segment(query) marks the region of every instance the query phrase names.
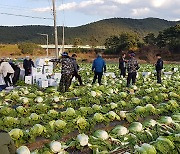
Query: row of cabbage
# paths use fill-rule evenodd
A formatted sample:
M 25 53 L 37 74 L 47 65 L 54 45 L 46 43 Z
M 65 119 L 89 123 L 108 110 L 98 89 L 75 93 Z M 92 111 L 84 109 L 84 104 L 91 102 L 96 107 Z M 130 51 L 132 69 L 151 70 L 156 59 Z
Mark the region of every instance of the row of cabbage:
M 43 137 L 52 140 L 59 140 L 64 136 L 77 130 L 81 134 L 76 138 L 81 138 L 87 134 L 86 140 L 89 139 L 88 146 L 91 149 L 96 153 L 104 151 L 105 150 L 100 148 L 101 143 L 110 148 L 105 148 L 106 152 L 117 150 L 125 146 L 122 139 L 116 142 L 117 138 L 111 135 L 111 132 L 108 133 L 108 144 L 98 140 L 93 140 L 98 136 L 92 136 L 99 125 L 105 130 L 108 125 L 114 122 L 118 125 L 118 123 L 123 123 L 124 126 L 128 126 L 128 133 L 130 125 L 143 120 L 149 116 L 161 122 L 165 119 L 172 119 L 171 123 L 165 123 L 166 126 L 170 125 L 169 129 L 174 129 L 171 135 L 175 133 L 178 134 L 179 122 L 180 80 L 179 72 L 174 73 L 171 77 L 163 76 L 163 85 L 157 85 L 153 72 L 149 77 L 138 76 L 137 86 L 133 86 L 129 89 L 125 88 L 126 81 L 120 78 L 104 77 L 103 80 L 103 85 L 91 85 L 92 79 L 92 73 L 90 73 L 90 66 L 83 65 L 84 71 L 80 72 L 85 80 L 86 86 L 78 88 L 76 86 L 76 81 L 70 88 L 71 91 L 61 95 L 55 88 L 49 88 L 43 91 L 38 90 L 35 86 L 26 87 L 22 87 L 7 94 L 3 92 L 0 93 L 1 98 L 0 103 L 1 104 L 0 113 L 1 118 L 0 125 L 1 129 L 4 129 L 8 131 L 15 142 L 17 146 L 30 142 L 36 142 L 37 137 Z M 64 147 L 68 148 L 73 147 L 80 148 L 85 147 L 71 140 L 66 143 L 62 143 Z M 110 65 L 109 70 L 118 74 L 117 65 Z M 146 66 L 141 67 L 142 70 L 148 70 L 152 71 L 152 66 Z M 137 149 L 132 146 L 127 145 L 133 152 Z M 68 99 L 72 97 L 80 97 L 75 101 Z M 138 143 L 138 146 L 148 142 L 142 141 L 144 142 Z M 93 145 L 92 143 L 97 143 L 97 145 Z M 172 69 L 168 65 L 168 69 Z M 128 142 L 133 145 L 129 140 Z

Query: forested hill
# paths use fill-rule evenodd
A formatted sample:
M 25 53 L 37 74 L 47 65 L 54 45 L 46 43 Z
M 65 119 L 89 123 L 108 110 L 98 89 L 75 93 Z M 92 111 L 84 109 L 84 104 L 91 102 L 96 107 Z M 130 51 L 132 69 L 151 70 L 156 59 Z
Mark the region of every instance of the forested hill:
M 180 22 L 171 21 L 155 18 L 137 19 L 123 18 L 113 18 L 109 19 L 106 19 L 85 25 L 80 26 L 76 27 L 66 27 L 65 30 L 65 40 L 66 44 L 73 44 L 75 39 L 76 38 L 77 38 L 83 42 L 80 44 L 91 44 L 91 42 L 95 39 L 97 40 L 99 45 L 105 44 L 104 43 L 105 39 L 113 35 L 118 35 L 124 32 L 134 33 L 138 34 L 141 38 L 145 36 L 148 33 L 152 32 L 156 34 L 160 31 L 172 26 L 174 26 Z M 15 27 L 0 26 L 0 43 L 15 43 L 28 41 L 31 42 L 45 44 L 45 40 L 44 36 L 41 36 L 37 33 L 44 33 L 49 34 L 50 42 L 51 43 L 53 43 L 53 40 L 54 36 L 52 35 L 53 31 L 53 27 L 47 26 L 42 26 L 32 25 L 30 26 L 13 26 Z M 58 27 L 59 42 L 61 42 L 62 31 L 62 27 Z

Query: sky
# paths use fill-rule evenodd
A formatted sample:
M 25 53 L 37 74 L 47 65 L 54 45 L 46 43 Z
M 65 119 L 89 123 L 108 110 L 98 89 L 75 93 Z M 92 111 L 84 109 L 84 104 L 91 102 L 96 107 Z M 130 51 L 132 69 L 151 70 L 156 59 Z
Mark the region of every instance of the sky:
M 139 19 L 151 17 L 159 18 L 174 21 L 180 20 L 180 0 L 55 0 L 56 4 L 57 14 L 57 25 L 59 26 L 63 24 L 69 27 L 73 27 L 83 25 L 100 20 L 110 18 L 116 17 L 125 18 L 132 18 Z M 0 0 L 0 26 L 9 26 L 30 25 L 48 25 L 53 26 L 52 0 Z

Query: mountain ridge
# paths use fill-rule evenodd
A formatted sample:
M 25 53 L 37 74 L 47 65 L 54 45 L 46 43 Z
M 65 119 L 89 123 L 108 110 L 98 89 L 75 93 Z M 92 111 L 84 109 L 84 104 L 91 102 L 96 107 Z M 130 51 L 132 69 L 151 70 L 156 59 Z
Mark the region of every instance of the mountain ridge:
M 161 31 L 172 26 L 175 26 L 176 24 L 180 24 L 180 21 L 169 21 L 164 19 L 154 18 L 150 18 L 152 17 L 143 19 L 121 18 L 113 18 L 105 19 L 94 22 L 79 26 L 75 27 L 65 27 L 65 43 L 68 44 L 74 44 L 74 39 L 76 38 L 80 38 L 83 45 L 90 44 L 92 43 L 92 39 L 96 40 L 98 45 L 103 45 L 105 41 L 105 39 L 113 35 L 119 35 L 124 32 L 126 32 L 136 34 L 141 38 L 142 38 L 146 35 L 151 32 L 156 34 L 157 35 L 159 31 Z M 37 25 L 27 25 L 23 26 L 0 26 L 0 43 L 11 43 L 28 42 L 32 42 L 40 44 L 45 44 L 45 41 L 46 42 L 44 37 L 39 35 L 38 33 L 45 33 L 49 35 L 49 43 L 53 43 L 54 41 L 54 36 L 52 36 L 53 31 L 53 27 L 51 26 Z M 61 41 L 62 32 L 62 28 L 60 25 L 58 28 L 58 32 L 59 44 L 61 44 L 62 40 Z

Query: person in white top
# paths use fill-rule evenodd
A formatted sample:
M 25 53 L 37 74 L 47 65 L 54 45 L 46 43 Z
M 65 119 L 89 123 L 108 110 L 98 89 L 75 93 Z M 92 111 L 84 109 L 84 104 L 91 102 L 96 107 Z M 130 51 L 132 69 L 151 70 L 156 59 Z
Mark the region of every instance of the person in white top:
M 10 64 L 9 63 L 2 60 L 0 62 L 0 73 L 3 75 L 5 83 L 6 83 L 6 86 L 12 86 L 12 82 L 10 78 L 10 76 L 13 76 L 14 72 L 14 71 Z

